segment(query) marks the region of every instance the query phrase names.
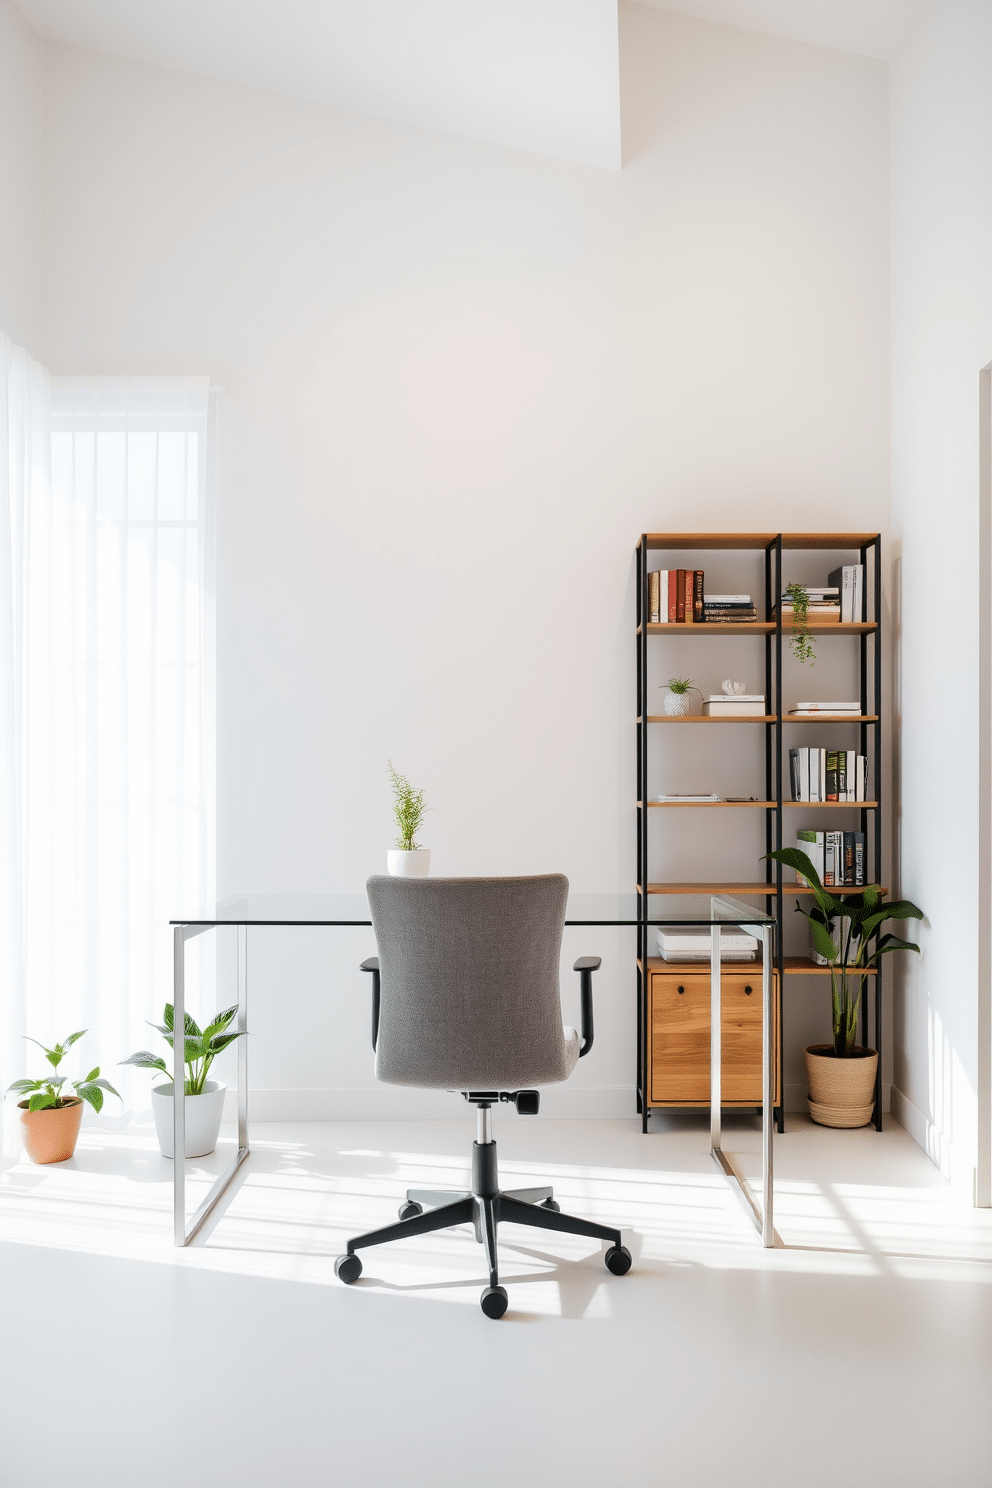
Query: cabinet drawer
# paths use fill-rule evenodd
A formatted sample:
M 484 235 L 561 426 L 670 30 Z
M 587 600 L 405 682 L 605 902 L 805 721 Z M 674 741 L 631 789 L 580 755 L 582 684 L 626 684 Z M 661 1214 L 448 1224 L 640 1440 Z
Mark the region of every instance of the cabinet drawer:
M 710 982 L 708 970 L 703 974 L 650 973 L 648 1004 L 649 1105 L 709 1105 L 710 1059 Z M 722 1104 L 756 1106 L 762 1104 L 761 967 L 754 967 L 746 973 L 724 971 L 722 978 Z M 773 980 L 776 1060 L 775 1099 L 779 1102 L 778 1037 L 778 977 Z

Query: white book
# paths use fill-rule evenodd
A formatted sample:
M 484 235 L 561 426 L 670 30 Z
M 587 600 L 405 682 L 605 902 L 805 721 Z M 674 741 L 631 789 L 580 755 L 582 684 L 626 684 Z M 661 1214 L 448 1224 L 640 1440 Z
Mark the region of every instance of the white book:
M 864 618 L 864 566 L 859 564 L 855 568 L 855 574 L 853 598 L 853 618 L 855 622 L 862 622 Z
M 659 618 L 658 623 L 669 623 L 668 591 L 669 587 L 669 570 L 660 570 Z
M 721 605 L 750 606 L 752 602 L 750 594 L 713 594 L 705 593 L 704 598 L 704 605 Z
M 805 801 L 810 801 L 810 750 L 807 746 L 799 750 L 800 791 L 798 799 Z
M 820 801 L 819 778 L 820 749 L 811 747 L 808 751 L 808 789 L 809 793 L 806 799 L 812 801 Z
M 717 802 L 721 799 L 717 794 L 682 794 L 668 793 L 649 798 L 655 802 L 688 803 L 701 802 Z
M 822 884 L 824 880 L 824 833 L 808 830 L 797 833 L 795 847 L 806 853 L 813 865 Z M 808 882 L 802 874 L 797 873 L 797 880 L 804 884 Z
M 711 946 L 711 937 L 709 933 L 694 933 L 670 931 L 659 928 L 656 933 L 656 942 L 660 952 L 670 951 L 709 953 Z M 721 951 L 752 952 L 757 951 L 758 939 L 734 926 L 725 928 L 721 927 Z
M 858 756 L 856 751 L 848 750 L 846 761 L 846 783 L 845 800 L 853 803 L 856 799 L 856 782 L 857 760 Z
M 764 695 L 750 694 L 732 694 L 723 693 L 715 695 L 709 695 L 707 700 L 711 702 L 729 703 L 742 702 L 759 702 L 764 703 L 765 700 Z
M 722 697 L 704 701 L 703 712 L 705 716 L 765 716 L 765 706 L 764 699 L 751 699 Z

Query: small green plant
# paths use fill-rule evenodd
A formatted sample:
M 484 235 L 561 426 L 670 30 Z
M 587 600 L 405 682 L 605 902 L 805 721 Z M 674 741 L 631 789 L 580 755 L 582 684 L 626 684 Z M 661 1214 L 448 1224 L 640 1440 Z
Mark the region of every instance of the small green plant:
M 225 1048 L 242 1035 L 241 1031 L 230 1032 L 226 1031 L 239 1010 L 236 1004 L 219 1014 L 202 1031 L 189 1013 L 184 1015 L 184 1062 L 187 1070 L 184 1082 L 184 1093 L 188 1096 L 203 1094 L 209 1071 L 214 1058 Z M 173 1080 L 173 1072 L 162 1057 L 143 1049 L 119 1063 L 154 1070 Z M 172 1004 L 165 1004 L 163 1025 L 148 1024 L 162 1034 L 170 1048 L 174 1048 L 174 1008 Z
M 794 655 L 800 663 L 815 666 L 815 652 L 812 642 L 808 616 L 809 604 L 809 593 L 803 585 L 796 583 L 791 583 L 786 586 L 786 593 L 793 606 L 793 624 L 791 646 Z
M 427 810 L 425 791 L 414 789 L 406 778 L 395 770 L 391 760 L 387 764 L 394 795 L 394 811 L 399 833 L 395 846 L 400 850 L 409 851 L 417 850 L 420 845 L 415 839 Z
M 76 1098 L 86 1100 L 98 1114 L 102 1110 L 105 1089 L 120 1100 L 119 1094 L 106 1079 L 100 1078 L 100 1067 L 95 1067 L 80 1081 L 67 1081 L 66 1077 L 57 1077 L 58 1067 L 70 1047 L 85 1035 L 86 1029 L 71 1034 L 62 1042 L 49 1049 L 34 1039 L 28 1039 L 43 1049 L 46 1058 L 53 1068 L 53 1076 L 40 1080 L 20 1079 L 13 1082 L 6 1093 L 29 1095 L 27 1107 L 30 1112 L 47 1109 L 59 1109 L 69 1104 Z M 62 1094 L 63 1088 L 68 1083 L 74 1095 Z
M 690 692 L 699 692 L 690 678 L 670 678 L 666 684 L 671 691 L 677 695 L 684 695 Z
M 772 852 L 766 856 L 796 870 L 813 890 L 815 906 L 807 912 L 797 901 L 796 910 L 808 919 L 814 947 L 830 964 L 833 1038 L 835 1057 L 854 1056 L 858 1012 L 869 968 L 877 966 L 882 954 L 902 949 L 919 953 L 919 947 L 890 933 L 879 936 L 878 932 L 886 920 L 923 919 L 923 911 L 909 901 L 884 902 L 884 890 L 870 885 L 860 892 L 834 897 L 824 888 L 808 855 L 800 849 L 787 848 Z M 839 924 L 840 930 L 836 945 L 832 932 Z

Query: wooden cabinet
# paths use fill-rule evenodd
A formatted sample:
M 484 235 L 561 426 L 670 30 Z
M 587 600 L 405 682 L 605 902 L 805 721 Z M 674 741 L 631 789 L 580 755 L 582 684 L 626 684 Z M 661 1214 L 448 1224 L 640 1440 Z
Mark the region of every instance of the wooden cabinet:
M 652 957 L 648 964 L 648 1104 L 652 1107 L 709 1107 L 710 1059 L 710 982 L 708 965 L 695 964 L 679 967 Z M 760 966 L 725 965 L 721 973 L 722 1010 L 722 1106 L 756 1107 L 762 1104 L 762 975 Z M 778 1053 L 779 987 L 777 973 L 773 973 L 773 999 L 776 1055 L 775 1104 L 780 1103 L 780 1073 Z

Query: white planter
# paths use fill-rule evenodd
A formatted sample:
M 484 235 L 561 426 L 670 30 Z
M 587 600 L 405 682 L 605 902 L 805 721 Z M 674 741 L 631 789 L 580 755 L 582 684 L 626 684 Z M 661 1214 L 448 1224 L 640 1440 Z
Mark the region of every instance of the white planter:
M 663 703 L 665 714 L 670 717 L 697 716 L 701 715 L 702 709 L 702 696 L 694 689 L 689 692 L 683 693 L 665 692 Z
M 391 876 L 428 877 L 430 865 L 430 849 L 419 848 L 412 850 L 393 849 L 387 851 L 387 864 L 388 872 Z
M 213 1152 L 217 1144 L 222 1118 L 226 1086 L 220 1082 L 208 1080 L 203 1094 L 185 1097 L 185 1157 L 201 1157 Z M 174 1155 L 174 1115 L 173 1086 L 171 1082 L 167 1085 L 151 1088 L 152 1106 L 159 1146 L 163 1156 L 171 1159 Z

